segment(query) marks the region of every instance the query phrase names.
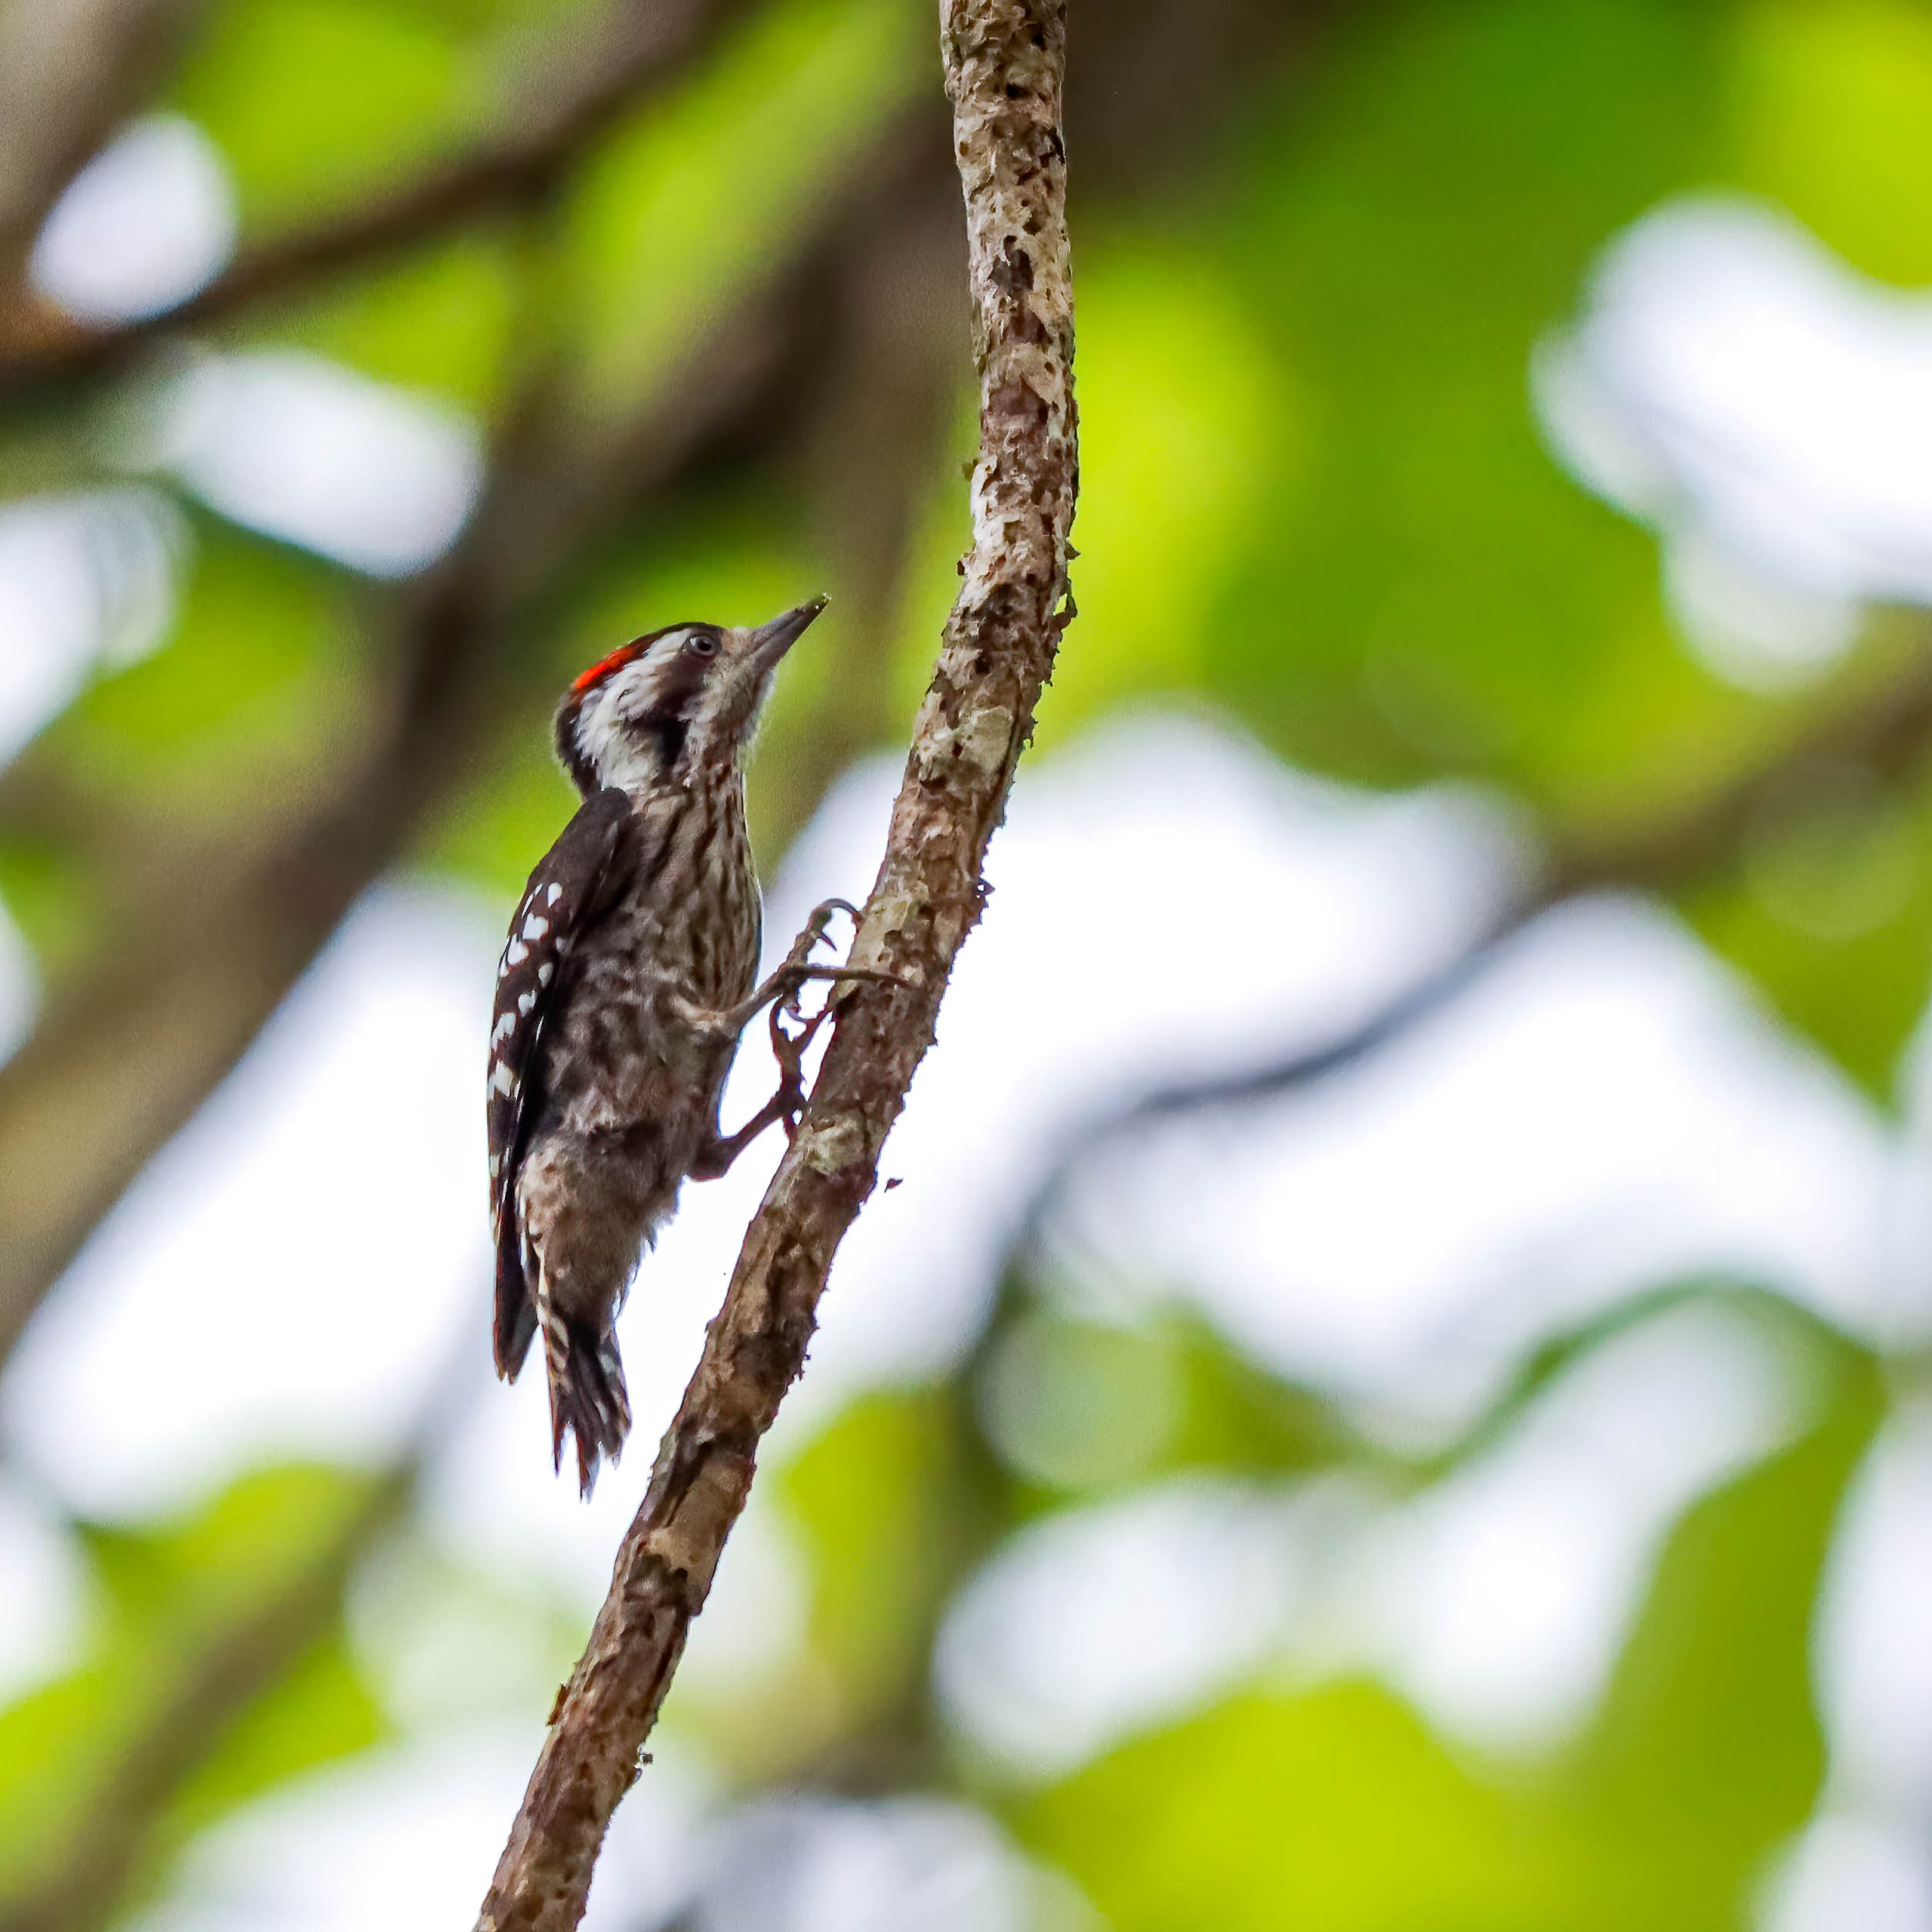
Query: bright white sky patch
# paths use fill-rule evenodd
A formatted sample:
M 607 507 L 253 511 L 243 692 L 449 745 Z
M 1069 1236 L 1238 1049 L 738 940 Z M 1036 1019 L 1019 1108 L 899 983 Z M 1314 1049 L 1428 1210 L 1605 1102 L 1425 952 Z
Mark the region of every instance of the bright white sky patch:
M 73 699 L 98 662 L 129 662 L 162 642 L 172 617 L 173 559 L 185 537 L 178 511 L 151 489 L 120 489 L 32 498 L 0 506 L 0 762 L 11 756 Z
M 1176 1717 L 1251 1673 L 1280 1646 L 1303 1565 L 1291 1505 L 1246 1485 L 1194 1480 L 1137 1493 L 1118 1502 L 1048 1518 L 1014 1537 L 960 1593 L 943 1631 L 934 1664 L 939 1693 L 950 1720 L 975 1746 L 1012 1770 L 1043 1779 L 1063 1774 L 1126 1734 Z
M 623 1932 L 686 1920 L 723 1932 L 1093 1932 L 1098 1923 L 1069 1887 L 1032 1867 L 994 1824 L 969 1806 L 917 1796 L 869 1802 L 786 1799 L 722 1813 L 702 1770 L 660 1739 L 649 1771 L 618 1810 L 598 1863 L 584 1932 Z M 161 1904 L 131 1921 L 131 1932 L 349 1932 L 467 1924 L 522 1790 L 537 1727 L 527 1734 L 505 1727 L 459 1732 L 433 1743 L 382 1750 L 295 1781 L 196 1840 Z
M 13 1478 L 0 1473 L 0 1602 L 6 1609 L 0 1620 L 0 1709 L 77 1660 L 83 1647 L 87 1604 L 86 1572 L 73 1537 L 45 1502 Z
M 1854 1489 L 1832 1563 L 1823 1609 L 1820 1690 L 1834 1741 L 1834 1784 L 1856 1798 L 1880 1803 L 1900 1815 L 1924 1817 L 1932 1804 L 1932 1410 L 1922 1401 L 1884 1430 Z
M 1771 1336 L 1741 1313 L 1695 1304 L 1657 1317 L 1589 1355 L 1542 1396 L 1502 1443 L 1392 1516 L 1376 1535 L 1365 1580 L 1379 1660 L 1441 1727 L 1486 1745 L 1518 1749 L 1552 1743 L 1587 1714 L 1603 1691 L 1663 1539 L 1681 1511 L 1705 1490 L 1775 1448 L 1797 1417 L 1801 1400 Z
M 201 357 L 167 385 L 151 404 L 152 417 L 132 459 L 173 473 L 212 507 L 244 525 L 317 552 L 376 577 L 406 576 L 431 563 L 454 542 L 473 506 L 481 484 L 481 442 L 474 424 L 449 409 L 304 352 L 265 350 Z
M 486 1373 L 489 1269 L 480 1096 L 496 937 L 465 902 L 398 889 L 368 899 L 214 1099 L 151 1166 L 98 1231 L 28 1334 L 0 1387 L 0 1426 L 14 1450 L 79 1507 L 113 1514 L 169 1508 L 259 1458 L 283 1453 L 377 1457 L 399 1444 L 458 1341 L 473 1336 L 478 1383 Z
M 29 267 L 34 285 L 46 297 L 82 320 L 105 324 L 128 321 L 171 309 L 197 292 L 224 267 L 234 251 L 237 219 L 233 187 L 222 156 L 195 124 L 175 114 L 145 116 L 124 130 L 79 172 L 56 203 L 35 244 Z
M 295 1780 L 195 1841 L 163 1904 L 130 1922 L 134 1932 L 372 1932 L 372 1929 L 453 1926 L 470 1924 L 527 1780 L 540 1728 L 536 1723 L 458 1733 L 429 1744 L 380 1750 Z M 702 1796 L 669 1752 L 658 1748 L 652 1772 L 619 1811 L 585 1923 L 588 1932 L 618 1932 L 659 1922 L 689 1881 L 689 1859 L 678 1855 L 692 1836 Z
M 11 1056 L 24 1040 L 31 1025 L 38 998 L 38 977 L 33 958 L 22 935 L 7 913 L 4 904 L 0 904 L 0 1063 Z
M 1875 1819 L 1829 1809 L 1807 1827 L 1778 1864 L 1766 1886 L 1757 1923 L 1760 1932 L 1932 1932 L 1932 1860 L 1919 1832 Z
M 718 1932 L 1100 1932 L 1096 1914 L 1033 1869 L 989 1818 L 964 1805 L 918 1795 L 858 1802 L 817 1797 L 779 1799 L 746 1809 L 725 1821 L 712 1835 L 711 1872 L 695 1922 Z
M 1411 1425 L 1466 1419 L 1513 1356 L 1549 1326 L 1647 1285 L 1716 1271 L 1782 1288 L 1858 1326 L 1887 1330 L 1915 1306 L 1925 1186 L 1920 1162 L 1836 1070 L 1775 1027 L 1695 939 L 1667 914 L 1633 901 L 1596 900 L 1543 919 L 1462 999 L 1351 1074 L 1279 1104 L 1225 1110 L 1157 1130 L 1089 1162 L 1056 1229 L 1059 1262 L 1106 1285 L 1139 1280 L 1150 1293 L 1185 1286 L 1265 1358 Z
M 1777 682 L 1820 663 L 1849 640 L 1856 605 L 1868 599 L 1932 599 L 1932 295 L 1893 291 L 1855 273 L 1782 214 L 1750 202 L 1715 199 L 1672 203 L 1643 218 L 1606 252 L 1580 322 L 1540 356 L 1534 386 L 1546 422 L 1563 459 L 1593 487 L 1663 529 L 1667 583 L 1693 637 L 1720 670 L 1750 682 Z

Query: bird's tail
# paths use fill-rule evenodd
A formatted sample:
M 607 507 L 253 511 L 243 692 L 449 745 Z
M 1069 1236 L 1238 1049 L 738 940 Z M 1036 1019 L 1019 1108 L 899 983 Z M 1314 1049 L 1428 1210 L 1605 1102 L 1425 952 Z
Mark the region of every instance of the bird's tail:
M 608 1326 L 599 1335 L 587 1324 L 558 1312 L 541 1277 L 536 1296 L 538 1316 L 544 1343 L 556 1466 L 560 1472 L 566 1432 L 575 1438 L 582 1494 L 588 1497 L 592 1490 L 602 1455 L 617 1460 L 632 1422 L 628 1394 L 614 1332 Z

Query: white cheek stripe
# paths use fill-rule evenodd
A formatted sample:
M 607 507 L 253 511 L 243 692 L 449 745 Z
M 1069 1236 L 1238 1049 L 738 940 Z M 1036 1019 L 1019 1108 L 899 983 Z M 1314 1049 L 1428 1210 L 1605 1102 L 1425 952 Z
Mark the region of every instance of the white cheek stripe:
M 592 693 L 580 709 L 573 729 L 578 752 L 602 785 L 633 789 L 656 782 L 662 775 L 658 749 L 651 741 L 640 742 L 632 732 L 629 721 L 648 714 L 660 702 L 659 693 L 677 660 L 676 651 L 654 648 Z

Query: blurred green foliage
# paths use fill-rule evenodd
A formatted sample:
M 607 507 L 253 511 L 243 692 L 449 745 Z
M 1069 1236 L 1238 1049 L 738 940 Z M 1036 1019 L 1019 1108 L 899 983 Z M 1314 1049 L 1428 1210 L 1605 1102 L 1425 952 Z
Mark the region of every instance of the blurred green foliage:
M 331 1468 L 284 1465 L 249 1473 L 183 1518 L 149 1528 L 79 1525 L 94 1590 L 82 1661 L 70 1672 L 0 1714 L 0 1810 L 9 1827 L 0 1840 L 0 1894 L 32 1889 L 67 1867 L 115 1856 L 111 1818 L 140 1749 L 165 1717 L 191 1737 L 209 1706 L 219 1709 L 225 1669 L 246 1667 L 245 1631 L 277 1608 L 296 1623 L 287 1665 L 268 1696 L 247 1699 L 219 1726 L 158 1818 L 145 1856 L 158 1857 L 281 1779 L 375 1743 L 385 1727 L 368 1683 L 340 1641 L 325 1597 L 305 1617 L 299 1600 L 305 1576 L 365 1500 L 367 1483 Z
M 452 148 L 464 128 L 464 51 L 459 39 L 412 8 L 338 3 L 338 0 L 232 0 L 211 11 L 199 43 L 175 79 L 168 103 L 205 128 L 232 165 L 242 220 L 265 225 L 290 224 L 322 203 L 348 202 L 369 188 L 390 184 L 407 166 Z
M 757 19 L 712 72 L 671 107 L 617 137 L 589 170 L 573 198 L 566 230 L 569 260 L 566 301 L 581 342 L 586 385 L 599 408 L 628 414 L 643 392 L 776 249 L 816 199 L 833 191 L 873 136 L 899 116 L 925 76 L 926 35 L 916 13 L 893 0 L 796 0 Z
M 1919 626 L 1874 624 L 1840 668 L 1773 695 L 1727 682 L 1695 653 L 1661 593 L 1656 536 L 1579 486 L 1545 445 L 1530 372 L 1618 231 L 1671 197 L 1717 190 L 1769 198 L 1861 270 L 1904 286 L 1932 281 L 1932 15 L 1901 0 L 1416 0 L 1323 12 L 1300 51 L 1226 72 L 1210 160 L 1154 190 L 1117 191 L 1079 175 L 1082 38 L 1116 32 L 1085 8 L 1073 49 L 1083 462 L 1076 626 L 1039 723 L 1044 756 L 1123 706 L 1180 703 L 1222 716 L 1296 766 L 1374 786 L 1473 780 L 1526 805 L 1559 852 L 1670 820 L 1918 653 Z M 1116 1931 L 1711 1932 L 1744 1924 L 1762 1871 L 1814 1808 L 1826 1768 L 1809 1663 L 1820 1584 L 1846 1488 L 1891 1400 L 1887 1365 L 1767 1293 L 1744 1303 L 1805 1356 L 1816 1397 L 1797 1435 L 1691 1505 L 1669 1535 L 1602 1697 L 1562 1747 L 1532 1762 L 1497 1762 L 1440 1734 L 1391 1685 L 1294 1660 L 1043 1785 L 964 1760 L 933 1694 L 933 1647 L 963 1584 L 1020 1530 L 1203 1471 L 1281 1490 L 1339 1473 L 1387 1496 L 1425 1492 L 1507 1431 L 1546 1384 L 1663 1304 L 1645 1300 L 1546 1343 L 1463 1442 L 1406 1460 L 1191 1315 L 1104 1324 L 1015 1269 L 973 1355 L 945 1380 L 860 1397 L 760 1486 L 800 1553 L 808 1656 L 733 1697 L 673 1696 L 666 1726 L 736 1783 L 918 1784 L 965 1794 L 1083 1887 Z M 686 354 L 769 275 L 886 131 L 935 104 L 929 8 L 908 0 L 772 0 L 672 94 L 614 128 L 558 197 L 550 230 L 499 218 L 293 295 L 225 332 L 235 344 L 300 349 L 498 424 L 537 345 L 600 432 L 676 390 Z M 0 890 L 55 986 L 105 939 L 127 853 L 97 835 L 107 809 L 138 826 L 142 860 L 295 819 L 378 707 L 391 594 L 185 502 L 175 612 L 152 656 L 99 672 L 22 761 L 75 806 L 71 826 L 12 818 L 0 831 Z M 231 168 L 245 239 L 297 228 L 477 138 L 539 46 L 583 31 L 589 9 L 534 0 L 230 0 L 210 8 L 158 104 L 195 119 Z M 334 1546 L 365 1483 L 342 1470 L 264 1469 L 172 1522 L 75 1527 L 92 1594 L 78 1662 L 0 1714 L 0 1907 L 76 1856 L 128 1755 L 205 1651 Z M 1849 767 L 1805 772 L 1677 898 L 1697 930 L 1795 1030 L 1888 1105 L 1932 980 L 1932 813 L 1921 773 Z M 359 1625 L 332 1604 L 142 1825 L 134 1876 L 147 1897 L 192 1835 L 294 1774 L 493 1693 L 433 1658 L 525 1644 L 557 1667 L 564 1611 L 459 1572 L 417 1523 L 385 1548 L 389 1593 Z M 807 504 L 811 453 L 715 463 L 689 492 L 587 544 L 530 612 L 526 645 L 542 689 L 622 636 L 687 615 L 745 619 L 835 581 Z M 964 529 L 958 461 L 971 442 L 965 369 L 926 455 L 888 633 L 854 669 L 843 604 L 774 704 L 753 796 L 766 853 L 797 829 L 779 782 L 845 677 L 890 690 L 901 722 L 922 689 Z M 569 807 L 535 704 L 516 714 L 434 815 L 415 858 L 507 906 Z M 94 417 L 23 412 L 0 427 L 0 481 L 17 494 L 114 475 Z

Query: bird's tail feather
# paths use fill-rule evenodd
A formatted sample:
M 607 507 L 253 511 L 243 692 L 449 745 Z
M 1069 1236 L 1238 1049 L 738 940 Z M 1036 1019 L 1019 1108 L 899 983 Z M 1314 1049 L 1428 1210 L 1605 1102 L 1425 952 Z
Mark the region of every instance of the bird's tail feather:
M 591 1494 L 602 1455 L 617 1460 L 632 1422 L 628 1394 L 614 1333 L 607 1327 L 602 1334 L 556 1310 L 541 1280 L 536 1299 L 544 1343 L 556 1466 L 560 1472 L 566 1432 L 575 1439 L 582 1494 Z

